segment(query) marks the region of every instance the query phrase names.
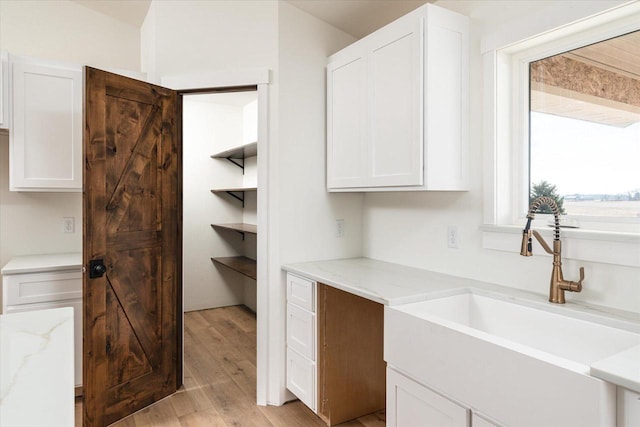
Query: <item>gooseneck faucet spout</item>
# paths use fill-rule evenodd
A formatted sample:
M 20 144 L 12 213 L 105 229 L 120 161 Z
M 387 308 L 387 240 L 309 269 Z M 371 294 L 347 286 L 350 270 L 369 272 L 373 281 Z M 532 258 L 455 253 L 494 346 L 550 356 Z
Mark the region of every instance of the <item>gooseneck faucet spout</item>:
M 553 303 L 565 304 L 565 291 L 578 292 L 582 291 L 582 283 L 584 279 L 584 268 L 580 266 L 580 278 L 578 282 L 564 280 L 561 265 L 561 243 L 560 238 L 559 211 L 555 202 L 551 197 L 543 196 L 534 200 L 529 209 L 527 216 L 527 222 L 523 232 L 521 247 L 521 256 L 532 256 L 532 235 L 536 238 L 546 252 L 553 255 L 553 267 L 550 285 L 549 301 Z M 554 216 L 555 224 L 553 246 L 552 250 L 540 234 L 535 230 L 531 230 L 531 222 L 534 218 L 534 212 L 542 206 L 546 206 L 550 208 Z

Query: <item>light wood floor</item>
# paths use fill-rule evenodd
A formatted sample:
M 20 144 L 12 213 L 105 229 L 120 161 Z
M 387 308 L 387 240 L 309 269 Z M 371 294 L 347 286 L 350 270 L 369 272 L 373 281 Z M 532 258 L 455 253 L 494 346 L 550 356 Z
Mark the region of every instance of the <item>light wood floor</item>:
M 204 427 L 288 427 L 327 426 L 315 414 L 299 401 L 291 402 L 279 407 L 268 406 L 264 407 L 255 405 L 256 387 L 256 315 L 242 305 L 186 313 L 184 338 L 185 344 L 184 369 L 185 379 L 183 387 L 175 394 L 114 424 L 117 427 L 165 426 Z M 385 413 L 381 412 L 339 425 L 342 427 L 385 427 Z M 76 426 L 81 426 L 82 404 L 80 398 L 76 403 Z

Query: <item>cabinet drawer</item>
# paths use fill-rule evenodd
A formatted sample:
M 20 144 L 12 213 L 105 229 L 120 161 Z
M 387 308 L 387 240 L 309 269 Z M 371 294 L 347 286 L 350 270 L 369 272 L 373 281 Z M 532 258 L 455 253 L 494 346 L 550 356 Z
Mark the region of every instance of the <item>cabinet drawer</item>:
M 298 306 L 308 311 L 315 312 L 315 282 L 308 279 L 299 277 L 289 273 L 287 275 L 287 302 Z
M 316 371 L 316 366 L 314 362 L 303 357 L 294 350 L 287 348 L 287 388 L 312 410 L 316 411 L 315 393 Z
M 298 352 L 305 357 L 315 362 L 315 314 L 305 310 L 303 310 L 296 306 L 291 304 L 287 304 L 287 345 Z
M 65 272 L 53 272 L 9 275 L 3 277 L 3 305 L 6 306 L 75 299 L 82 299 L 82 275 L 81 271 L 67 271 Z

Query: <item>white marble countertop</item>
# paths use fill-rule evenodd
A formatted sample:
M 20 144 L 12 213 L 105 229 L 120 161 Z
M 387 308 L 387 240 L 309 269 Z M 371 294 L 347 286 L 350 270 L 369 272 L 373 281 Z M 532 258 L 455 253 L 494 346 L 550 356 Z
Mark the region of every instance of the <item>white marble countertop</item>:
M 597 362 L 591 365 L 590 370 L 591 375 L 621 386 L 640 394 L 640 345 L 632 348 L 603 360 Z
M 640 313 L 636 313 L 576 302 L 568 302 L 564 305 L 548 303 L 548 295 L 535 293 L 479 281 L 366 258 L 353 258 L 288 264 L 281 267 L 286 271 L 297 274 L 370 300 L 390 306 L 415 302 L 469 292 L 515 301 L 520 304 L 537 308 L 543 303 L 545 310 L 565 315 L 569 309 L 573 317 L 592 320 L 596 315 L 599 323 L 631 331 L 640 334 Z M 598 363 L 594 364 L 593 375 L 609 382 L 638 391 L 635 387 L 640 387 L 640 345 L 635 350 L 622 353 Z
M 21 256 L 13 257 L 1 270 L 1 275 L 9 275 L 27 273 L 32 273 L 45 271 L 49 272 L 53 271 L 78 270 L 82 268 L 82 253 L 76 253 L 50 254 Z
M 58 308 L 10 314 L 0 316 L 0 426 L 33 426 L 74 427 L 74 349 L 73 308 Z

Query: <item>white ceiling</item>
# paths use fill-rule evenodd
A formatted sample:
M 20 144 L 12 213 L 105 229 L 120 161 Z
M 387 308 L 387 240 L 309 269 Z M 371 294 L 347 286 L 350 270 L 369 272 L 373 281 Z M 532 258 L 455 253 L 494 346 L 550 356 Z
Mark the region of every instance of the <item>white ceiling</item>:
M 287 0 L 291 4 L 308 13 L 359 39 L 416 8 L 428 2 L 432 2 L 435 0 Z M 141 26 L 147 13 L 151 0 L 71 0 L 79 4 L 137 27 Z M 215 0 L 201 0 L 205 1 L 217 1 Z
M 137 27 L 141 27 L 150 5 L 151 0 L 70 0 L 93 10 Z
M 359 39 L 367 35 L 424 4 L 435 0 L 314 0 L 288 0 L 289 3 L 306 12 Z

